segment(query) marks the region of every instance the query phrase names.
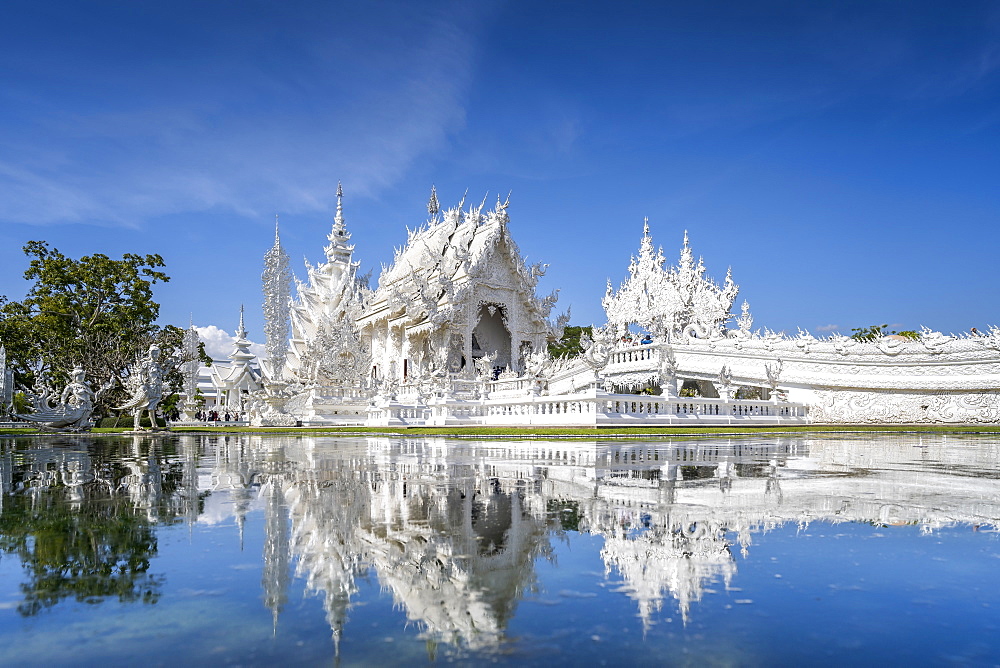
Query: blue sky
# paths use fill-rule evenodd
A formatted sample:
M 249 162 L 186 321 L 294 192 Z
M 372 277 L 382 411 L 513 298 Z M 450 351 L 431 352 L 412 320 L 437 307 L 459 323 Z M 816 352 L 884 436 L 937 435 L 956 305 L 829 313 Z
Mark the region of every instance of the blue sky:
M 281 216 L 282 237 L 301 278 L 304 258 L 318 262 L 334 211 L 337 180 L 344 181 L 346 215 L 364 271 L 378 268 L 423 218 L 431 183 L 446 205 L 511 191 L 511 230 L 528 259 L 552 264 L 540 291 L 557 288 L 577 324 L 604 322 L 600 302 L 607 278 L 620 282 L 648 215 L 654 239 L 674 261 L 684 230 L 718 281 L 730 265 L 760 327 L 817 333 L 878 323 L 954 331 L 1000 323 L 1000 297 L 994 273 L 1000 231 L 1000 4 L 989 2 L 183 2 L 54 2 L 9 0 L 0 7 L 0 295 L 23 297 L 24 242 L 42 238 L 68 255 L 160 252 L 173 281 L 157 289 L 164 323 L 214 325 L 232 332 L 243 302 L 252 339 L 261 340 L 260 259 L 272 242 L 275 213 Z

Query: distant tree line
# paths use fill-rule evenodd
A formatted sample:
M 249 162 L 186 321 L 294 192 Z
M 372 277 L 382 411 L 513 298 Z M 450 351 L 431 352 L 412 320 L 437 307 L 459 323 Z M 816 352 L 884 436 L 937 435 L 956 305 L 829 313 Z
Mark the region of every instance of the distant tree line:
M 870 342 L 888 335 L 896 335 L 915 340 L 919 338 L 920 333 L 912 330 L 888 331 L 888 324 L 874 325 L 857 328 L 852 328 L 851 338 L 861 342 Z

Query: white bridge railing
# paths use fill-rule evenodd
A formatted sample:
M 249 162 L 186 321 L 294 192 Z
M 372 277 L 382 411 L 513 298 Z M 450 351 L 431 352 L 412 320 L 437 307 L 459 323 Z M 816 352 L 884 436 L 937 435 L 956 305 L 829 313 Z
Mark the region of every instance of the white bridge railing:
M 632 346 L 618 348 L 611 353 L 608 362 L 609 365 L 625 364 L 655 359 L 656 344 L 639 344 Z
M 751 425 L 804 424 L 808 422 L 808 409 L 804 404 L 767 400 L 733 400 L 706 398 L 665 397 L 628 394 L 611 394 L 591 389 L 581 393 L 556 397 L 527 396 L 466 401 L 438 398 L 429 400 L 427 404 L 410 405 L 400 402 L 391 402 L 370 408 L 369 424 L 389 426 L 484 426 L 488 425 L 591 426 Z

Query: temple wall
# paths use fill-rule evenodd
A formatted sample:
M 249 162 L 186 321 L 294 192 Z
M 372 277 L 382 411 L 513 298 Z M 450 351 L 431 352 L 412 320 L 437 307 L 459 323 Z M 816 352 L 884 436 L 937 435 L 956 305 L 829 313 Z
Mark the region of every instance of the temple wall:
M 878 343 L 852 345 L 856 350 L 836 351 L 834 342 L 785 339 L 778 341 L 691 340 L 685 343 L 618 347 L 602 374 L 616 383 L 639 385 L 659 377 L 659 366 L 664 356 L 673 354 L 678 378 L 717 382 L 724 366 L 731 372 L 733 386 L 769 387 L 768 366 L 777 371 L 778 389 L 787 393 L 790 402 L 808 405 L 810 422 L 877 423 L 1000 423 L 1000 350 L 993 349 L 990 337 L 953 339 L 933 348 L 922 341 L 896 342 L 888 350 Z

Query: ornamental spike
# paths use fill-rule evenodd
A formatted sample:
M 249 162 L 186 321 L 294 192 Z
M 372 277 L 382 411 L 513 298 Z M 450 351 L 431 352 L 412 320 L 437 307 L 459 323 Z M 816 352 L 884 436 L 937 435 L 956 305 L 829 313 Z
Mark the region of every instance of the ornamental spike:
M 342 200 L 343 198 L 343 191 L 341 182 L 338 180 L 337 195 L 337 210 L 335 218 L 335 222 L 338 226 L 343 227 L 344 223 Z
M 245 305 L 241 304 L 240 311 L 240 317 L 239 324 L 237 332 L 237 337 L 241 338 L 245 338 L 247 333 L 244 326 L 244 306 Z
M 435 187 L 433 184 L 431 190 L 430 198 L 427 205 L 427 209 L 429 214 L 431 218 L 435 218 L 440 209 Z

